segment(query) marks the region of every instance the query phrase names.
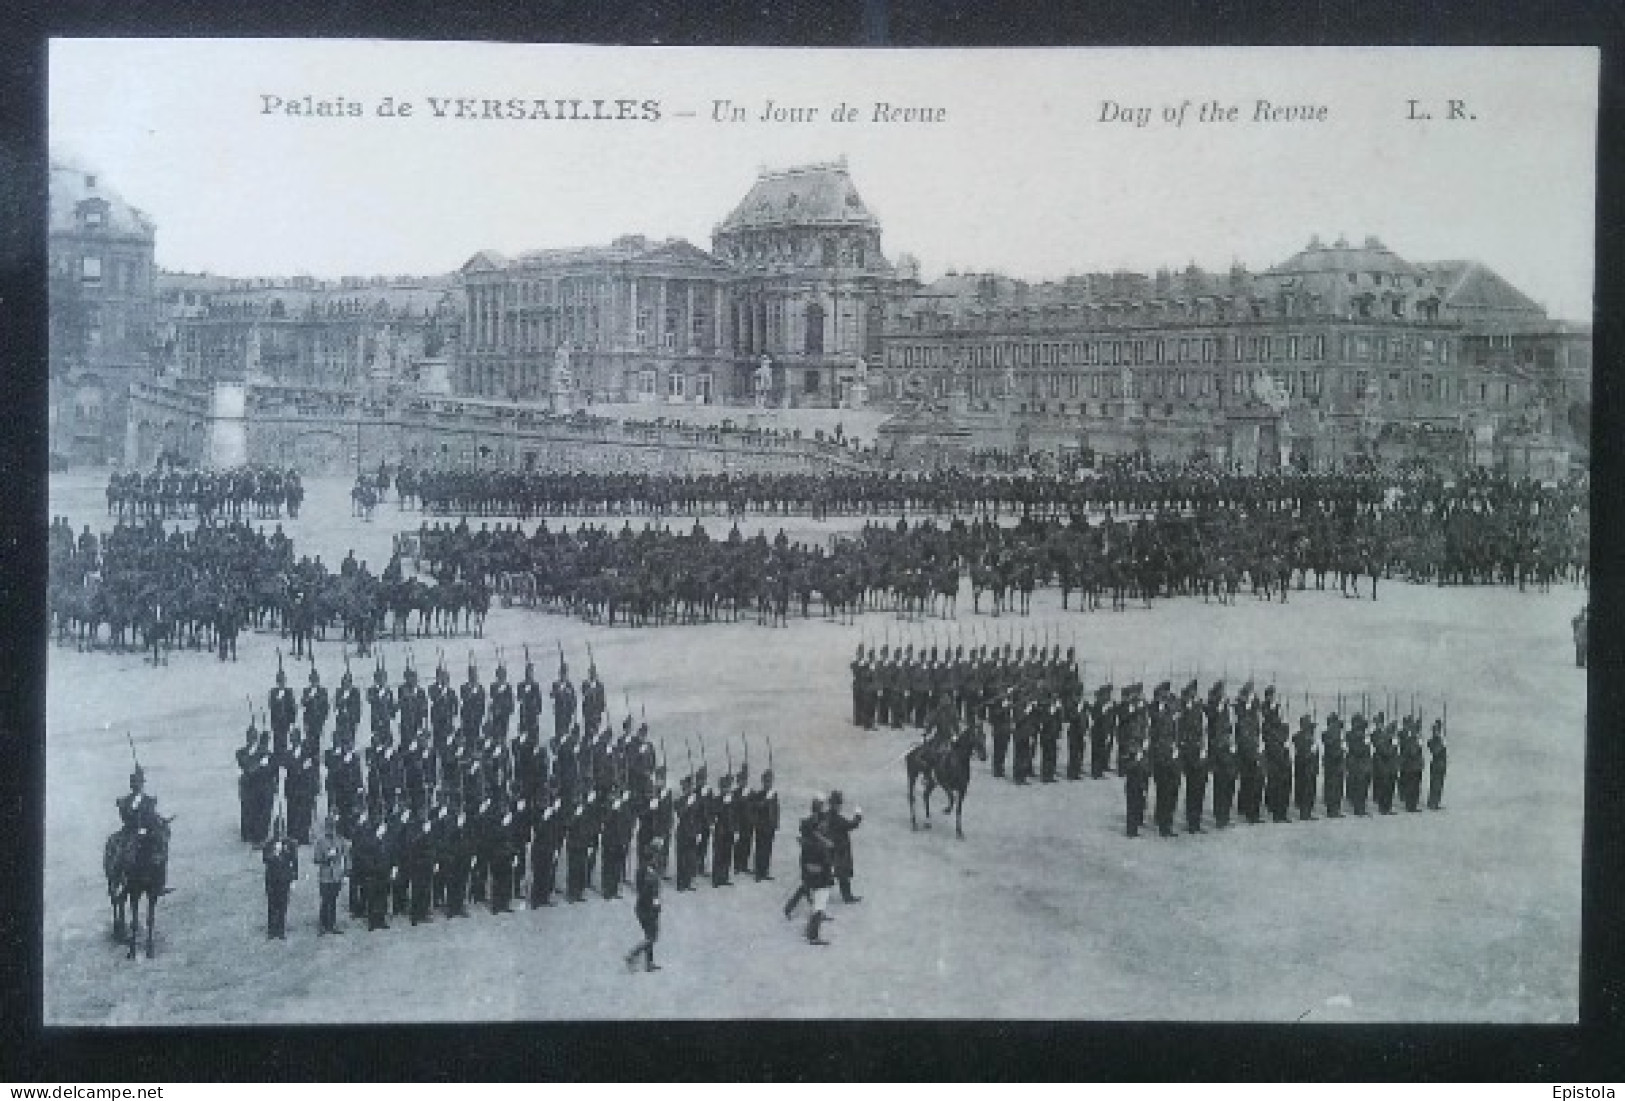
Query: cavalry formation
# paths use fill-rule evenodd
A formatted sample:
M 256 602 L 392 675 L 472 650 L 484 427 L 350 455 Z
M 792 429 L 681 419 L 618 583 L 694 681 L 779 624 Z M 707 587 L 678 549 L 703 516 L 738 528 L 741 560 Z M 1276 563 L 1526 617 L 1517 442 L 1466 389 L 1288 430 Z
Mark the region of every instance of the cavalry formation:
M 291 641 L 296 657 L 334 630 L 365 657 L 380 634 L 448 637 L 460 633 L 482 634 L 491 594 L 483 582 L 451 579 L 429 583 L 405 575 L 397 555 L 378 577 L 350 554 L 334 573 L 318 557 L 295 557 L 294 543 L 278 526 L 269 536 L 242 520 L 221 522 L 200 519 L 192 531 L 168 527 L 154 515 L 138 525 L 121 523 L 99 537 L 87 529 L 76 539 L 63 517 L 53 522 L 49 538 L 48 602 L 55 640 L 87 651 L 103 647 L 116 654 L 138 646 L 153 664 L 166 664 L 173 649 L 213 650 L 221 661 L 236 660 L 237 637 L 246 629 L 273 630 Z
M 238 519 L 249 516 L 265 519 L 280 517 L 285 507 L 290 518 L 297 518 L 306 493 L 297 470 L 263 466 L 248 466 L 226 469 L 185 469 L 171 464 L 165 469 L 156 469 L 143 475 L 140 471 L 113 472 L 106 489 L 107 513 L 123 520 L 161 519 L 190 517 Z

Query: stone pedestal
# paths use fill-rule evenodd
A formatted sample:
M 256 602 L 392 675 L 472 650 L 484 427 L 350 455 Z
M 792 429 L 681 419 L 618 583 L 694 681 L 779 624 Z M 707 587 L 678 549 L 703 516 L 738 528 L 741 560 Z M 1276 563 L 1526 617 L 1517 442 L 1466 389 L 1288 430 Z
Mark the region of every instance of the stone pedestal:
M 562 415 L 572 412 L 574 408 L 573 392 L 567 389 L 555 388 L 549 392 L 549 404 L 551 412 Z
M 418 380 L 418 392 L 426 396 L 451 396 L 452 386 L 449 361 L 442 357 L 433 357 L 419 361 Z
M 846 408 L 857 410 L 866 408 L 869 398 L 869 389 L 866 383 L 859 381 L 854 381 L 848 386 Z
M 239 383 L 215 383 L 211 396 L 210 428 L 208 464 L 216 468 L 227 468 L 246 465 L 248 452 L 246 429 L 246 385 Z

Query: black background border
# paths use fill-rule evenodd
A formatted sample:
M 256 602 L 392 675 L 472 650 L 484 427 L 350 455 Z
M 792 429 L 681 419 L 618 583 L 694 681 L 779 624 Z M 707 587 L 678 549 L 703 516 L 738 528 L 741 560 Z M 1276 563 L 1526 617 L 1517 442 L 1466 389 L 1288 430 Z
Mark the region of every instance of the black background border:
M 1621 362 L 1625 339 L 1625 222 L 1621 140 L 1625 135 L 1625 5 L 1613 0 L 1561 3 L 1503 0 L 1406 4 L 1383 0 L 1006 3 L 999 0 L 765 0 L 542 2 L 291 0 L 255 6 L 179 0 L 25 3 L 8 5 L 0 38 L 0 405 L 10 421 L 0 439 L 0 916 L 0 1080 L 21 1083 L 308 1080 L 1089 1080 L 1132 1081 L 1323 1080 L 1616 1082 L 1625 1076 L 1625 981 L 1621 975 L 1625 778 L 1619 600 Z M 1593 609 L 1580 1024 L 1576 1027 L 1100 1024 L 1063 1022 L 742 1022 L 258 1029 L 46 1029 L 41 1026 L 44 755 L 46 456 L 46 55 L 48 37 L 332 37 L 807 47 L 911 47 L 1279 45 L 1601 45 L 1593 478 Z M 982 950 L 988 967 L 1007 949 L 990 928 Z

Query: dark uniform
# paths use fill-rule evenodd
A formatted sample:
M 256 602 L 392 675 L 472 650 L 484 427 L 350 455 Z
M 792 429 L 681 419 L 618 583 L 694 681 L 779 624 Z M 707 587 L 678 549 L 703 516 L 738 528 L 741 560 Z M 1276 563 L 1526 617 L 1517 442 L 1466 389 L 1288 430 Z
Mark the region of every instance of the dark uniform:
M 854 863 L 851 834 L 860 827 L 863 815 L 860 809 L 850 818 L 842 814 L 843 797 L 841 792 L 835 791 L 831 795 L 824 825 L 824 831 L 830 842 L 834 877 L 840 888 L 842 900 L 848 903 L 861 902 L 861 897 L 853 894 L 851 890 L 851 880 L 854 874 Z
M 1126 755 L 1119 758 L 1125 781 L 1126 815 L 1126 834 L 1130 837 L 1137 837 L 1144 821 L 1150 774 L 1148 764 L 1143 754 L 1131 749 Z
M 1097 688 L 1089 730 L 1091 751 L 1090 758 L 1090 773 L 1092 778 L 1102 778 L 1108 769 L 1116 725 L 1116 709 L 1111 698 L 1114 689 L 1109 683 Z
M 1342 804 L 1346 782 L 1346 752 L 1342 736 L 1342 722 L 1337 713 L 1329 714 L 1322 736 L 1322 763 L 1324 786 L 1324 799 L 1327 815 L 1331 818 L 1342 818 Z
M 1178 799 L 1181 775 L 1171 701 L 1159 690 L 1157 699 L 1153 704 L 1150 752 L 1155 794 L 1154 815 L 1160 836 L 1169 837 L 1174 836 L 1173 822 Z
M 327 690 L 320 683 L 319 675 L 313 666 L 310 675 L 310 684 L 302 692 L 301 707 L 305 735 L 316 740 L 319 745 L 330 711 L 330 704 Z
M 1420 737 L 1419 722 L 1407 717 L 1402 728 L 1399 759 L 1399 787 L 1401 798 L 1408 813 L 1420 811 L 1421 787 L 1424 770 L 1424 755 Z
M 677 891 L 693 890 L 692 884 L 698 868 L 698 855 L 701 843 L 700 820 L 704 812 L 700 798 L 692 789 L 692 777 L 684 777 L 682 784 L 682 793 L 676 804 L 677 853 L 676 886 Z
M 268 710 L 273 739 L 274 752 L 280 757 L 287 751 L 289 734 L 297 718 L 297 702 L 293 691 L 287 687 L 285 674 L 279 669 L 276 678 L 276 685 L 268 694 Z
M 1220 829 L 1228 828 L 1235 796 L 1238 773 L 1238 758 L 1236 750 L 1230 702 L 1224 698 L 1222 681 L 1210 690 L 1207 707 L 1208 737 L 1208 751 L 1212 769 L 1213 789 L 1213 814 L 1216 827 Z
M 1366 717 L 1357 714 L 1353 717 L 1347 741 L 1347 773 L 1346 794 L 1348 803 L 1356 816 L 1368 815 L 1367 804 L 1372 779 L 1373 767 L 1372 750 L 1366 736 Z
M 659 934 L 661 876 L 659 870 L 659 855 L 664 843 L 656 839 L 642 852 L 636 878 L 637 899 L 634 910 L 644 937 L 624 958 L 629 970 L 634 968 L 639 954 L 645 955 L 645 971 L 660 970 L 654 959 L 655 947 Z
M 1441 809 L 1442 790 L 1447 770 L 1447 750 L 1442 720 L 1435 720 L 1428 744 L 1430 754 L 1429 769 L 1429 789 L 1427 799 L 1427 807 L 1431 810 Z
M 1383 716 L 1379 714 L 1372 730 L 1372 784 L 1373 800 L 1381 814 L 1392 814 L 1395 790 L 1398 774 L 1398 751 L 1393 739 L 1392 723 L 1383 722 Z
M 734 835 L 738 826 L 739 808 L 738 799 L 732 788 L 732 777 L 724 773 L 720 780 L 720 790 L 709 813 L 712 839 L 711 868 L 712 887 L 731 886 L 730 872 L 732 861 Z
M 1239 786 L 1236 811 L 1250 823 L 1257 824 L 1261 819 L 1264 772 L 1263 765 L 1261 732 L 1262 720 L 1256 698 L 1251 696 L 1249 687 L 1245 687 L 1236 704 L 1237 716 L 1236 730 Z
M 1176 723 L 1179 745 L 1180 764 L 1185 787 L 1187 833 L 1203 833 L 1201 825 L 1205 804 L 1210 762 L 1206 749 L 1203 709 L 1196 695 L 1196 685 L 1193 681 L 1186 689 L 1182 708 Z
M 548 801 L 536 818 L 531 849 L 531 874 L 529 903 L 532 908 L 554 905 L 551 898 L 556 882 L 557 858 L 564 839 L 564 812 L 562 804 L 556 798 Z
M 758 882 L 774 879 L 770 873 L 773 845 L 780 823 L 780 805 L 778 793 L 772 789 L 774 778 L 772 770 L 764 770 L 761 779 L 762 788 L 754 793 L 751 802 L 751 827 L 754 834 L 754 876 Z
M 1313 820 L 1320 763 L 1315 741 L 1314 723 L 1310 716 L 1301 716 L 1299 724 L 1299 730 L 1293 739 L 1293 789 L 1299 820 Z
M 265 885 L 267 901 L 267 939 L 285 939 L 287 910 L 292 883 L 298 879 L 298 846 L 282 836 L 279 827 L 275 836 L 264 845 L 262 855 L 265 871 Z

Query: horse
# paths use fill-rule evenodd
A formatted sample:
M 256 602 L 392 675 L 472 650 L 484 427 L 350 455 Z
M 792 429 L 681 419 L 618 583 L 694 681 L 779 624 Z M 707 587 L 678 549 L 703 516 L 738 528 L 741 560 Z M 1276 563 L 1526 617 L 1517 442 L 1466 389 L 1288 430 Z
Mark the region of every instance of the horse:
M 979 722 L 973 722 L 971 729 L 955 734 L 946 750 L 934 759 L 925 744 L 916 745 L 905 754 L 908 783 L 908 795 L 912 829 L 919 829 L 915 814 L 915 791 L 917 780 L 924 779 L 923 798 L 927 830 L 931 824 L 930 800 L 933 793 L 939 787 L 948 794 L 948 809 L 955 813 L 956 838 L 963 840 L 962 810 L 972 773 L 970 761 L 973 754 L 979 760 L 987 761 L 986 734 Z
M 134 959 L 140 932 L 140 902 L 144 896 L 147 903 L 147 927 L 146 952 L 148 959 L 154 956 L 155 909 L 158 898 L 170 892 L 166 880 L 171 817 L 162 818 L 161 827 L 154 833 L 142 830 L 131 836 L 117 830 L 109 836 L 104 847 L 104 871 L 114 915 L 114 937 L 123 942 L 126 936 L 125 905 L 130 904 L 130 919 L 128 931 L 129 959 Z

